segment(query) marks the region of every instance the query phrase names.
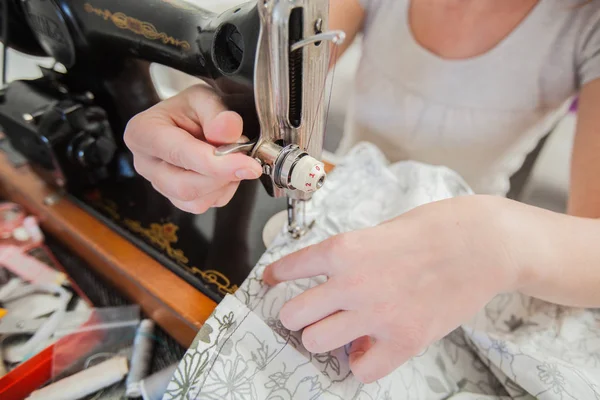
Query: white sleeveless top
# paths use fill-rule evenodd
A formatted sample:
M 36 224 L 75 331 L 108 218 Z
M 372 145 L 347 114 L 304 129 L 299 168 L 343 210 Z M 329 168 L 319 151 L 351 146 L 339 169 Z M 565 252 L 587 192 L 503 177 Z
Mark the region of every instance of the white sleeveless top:
M 522 165 L 525 158 L 568 110 L 572 98 L 584 84 L 600 76 L 600 0 L 581 5 L 586 0 L 541 0 L 516 29 L 498 45 L 483 55 L 462 60 L 442 59 L 419 45 L 414 38 L 408 22 L 408 8 L 410 0 L 361 0 L 367 14 L 363 42 L 363 51 L 355 80 L 354 94 L 348 114 L 346 129 L 339 151 L 344 153 L 359 141 L 369 141 L 378 146 L 392 162 L 409 159 L 435 165 L 444 165 L 460 173 L 475 192 L 505 196 L 510 188 L 509 179 Z

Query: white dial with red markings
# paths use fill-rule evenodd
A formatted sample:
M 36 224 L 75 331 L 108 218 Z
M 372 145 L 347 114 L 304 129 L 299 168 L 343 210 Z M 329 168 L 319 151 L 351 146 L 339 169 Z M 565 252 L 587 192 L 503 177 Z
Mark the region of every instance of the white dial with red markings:
M 319 189 L 323 186 L 326 177 L 326 173 L 324 168 L 324 164 L 314 158 L 309 156 L 305 156 L 298 160 L 292 171 L 290 182 L 293 187 L 298 190 L 309 193 L 313 192 Z

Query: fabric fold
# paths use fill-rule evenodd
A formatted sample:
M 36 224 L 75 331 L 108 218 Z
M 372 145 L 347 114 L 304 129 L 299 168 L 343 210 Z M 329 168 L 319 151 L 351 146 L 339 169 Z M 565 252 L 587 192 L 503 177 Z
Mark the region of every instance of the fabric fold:
M 347 346 L 325 354 L 311 354 L 302 345 L 301 332 L 290 332 L 279 322 L 279 311 L 288 300 L 325 281 L 323 277 L 299 280 L 268 287 L 261 280 L 266 266 L 288 254 L 341 233 L 377 225 L 421 205 L 448 198 L 473 194 L 462 178 L 447 168 L 412 162 L 389 164 L 381 152 L 371 144 L 361 143 L 351 151 L 329 176 L 327 185 L 313 197 L 307 208 L 308 217 L 316 220 L 316 226 L 300 240 L 291 240 L 283 231 L 263 256 L 236 293 L 225 298 L 206 322 L 182 360 L 163 399 L 285 400 L 290 399 L 432 399 L 472 400 L 541 399 L 600 399 L 600 313 L 593 310 L 566 309 L 515 293 L 498 295 L 471 321 L 432 345 L 400 367 L 390 375 L 372 384 L 363 385 L 354 378 L 349 368 Z

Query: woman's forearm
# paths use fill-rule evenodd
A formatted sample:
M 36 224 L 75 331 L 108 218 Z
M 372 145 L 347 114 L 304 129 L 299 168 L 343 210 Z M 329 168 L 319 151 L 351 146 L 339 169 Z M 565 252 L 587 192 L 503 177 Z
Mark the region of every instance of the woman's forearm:
M 500 217 L 504 219 L 503 226 L 507 229 L 505 233 L 510 244 L 511 251 L 522 269 L 522 278 L 518 289 L 524 293 L 547 301 L 567 306 L 595 308 L 600 306 L 600 219 L 582 218 L 560 214 L 514 202 L 504 200 L 506 205 L 500 213 Z
M 365 11 L 360 4 L 358 0 L 330 0 L 330 15 L 329 28 L 332 30 L 341 30 L 345 32 L 346 36 L 345 40 L 334 53 L 335 57 L 332 57 L 330 61 L 330 68 L 334 66 L 352 43 L 362 28 L 365 16 Z

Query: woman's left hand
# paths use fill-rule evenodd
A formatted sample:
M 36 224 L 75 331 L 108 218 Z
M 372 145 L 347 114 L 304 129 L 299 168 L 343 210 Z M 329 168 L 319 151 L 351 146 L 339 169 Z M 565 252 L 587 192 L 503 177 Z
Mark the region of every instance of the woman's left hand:
M 515 215 L 507 216 L 506 200 L 482 196 L 466 196 L 429 204 L 415 209 L 391 221 L 376 227 L 340 235 L 295 253 L 271 265 L 265 270 L 264 279 L 267 284 L 274 285 L 280 282 L 325 275 L 327 282 L 305 292 L 288 302 L 279 313 L 284 326 L 293 331 L 303 330 L 302 341 L 307 350 L 314 353 L 328 352 L 352 342 L 350 353 L 350 366 L 356 378 L 365 383 L 370 383 L 387 375 L 435 341 L 440 339 L 471 318 L 498 293 L 517 289 L 524 275 L 508 237 L 515 238 L 505 221 L 514 221 Z

